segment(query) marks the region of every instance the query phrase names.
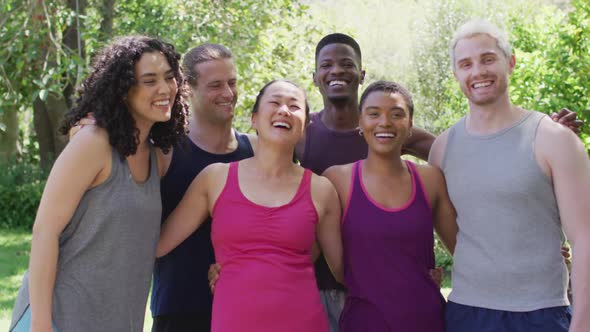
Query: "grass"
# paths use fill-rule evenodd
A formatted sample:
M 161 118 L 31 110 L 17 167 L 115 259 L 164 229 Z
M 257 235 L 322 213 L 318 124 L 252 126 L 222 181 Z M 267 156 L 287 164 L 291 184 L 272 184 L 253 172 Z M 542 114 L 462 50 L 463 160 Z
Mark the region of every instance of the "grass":
M 22 281 L 22 277 L 28 266 L 31 236 L 30 231 L 20 230 L 10 230 L 2 229 L 0 232 L 0 331 L 8 331 L 12 313 L 13 305 Z M 450 291 L 450 287 L 449 274 L 446 272 L 441 291 L 446 299 Z M 144 332 L 150 331 L 152 323 L 152 318 L 148 307 L 146 311 L 144 328 Z
M 22 277 L 28 266 L 29 254 L 31 237 L 30 231 L 20 230 L 10 230 L 2 229 L 0 232 L 0 331 L 8 331 L 13 307 L 16 297 L 22 281 Z
M 0 331 L 8 331 L 11 319 L 14 302 L 22 282 L 23 275 L 28 267 L 29 256 L 31 237 L 30 231 L 24 230 L 14 230 L 0 229 Z M 144 332 L 148 332 L 151 330 L 152 320 L 148 307 L 146 309 Z

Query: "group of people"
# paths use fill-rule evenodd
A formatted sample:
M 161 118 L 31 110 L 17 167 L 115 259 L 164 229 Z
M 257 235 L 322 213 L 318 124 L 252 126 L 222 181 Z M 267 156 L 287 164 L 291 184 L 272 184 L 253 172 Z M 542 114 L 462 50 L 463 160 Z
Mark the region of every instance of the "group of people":
M 261 88 L 252 111 L 252 127 L 257 134 L 242 134 L 231 127 L 238 94 L 236 69 L 231 51 L 218 44 L 204 44 L 185 53 L 181 71 L 180 58 L 173 46 L 154 38 L 135 36 L 119 38 L 98 55 L 62 130 L 80 127 L 51 170 L 34 225 L 30 264 L 14 308 L 11 331 L 141 331 L 150 281 L 153 275 L 151 306 L 154 332 L 177 331 L 321 331 L 451 331 L 584 331 L 590 324 L 590 219 L 590 207 L 579 198 L 590 196 L 590 161 L 582 143 L 574 134 L 577 123 L 556 119 L 560 125 L 538 112 L 525 110 L 511 103 L 507 86 L 516 61 L 504 32 L 486 21 L 473 20 L 458 28 L 450 47 L 453 72 L 470 106 L 467 115 L 437 138 L 413 125 L 414 106 L 410 92 L 396 82 L 380 81 L 369 84 L 359 99 L 358 90 L 365 78 L 360 47 L 352 37 L 338 33 L 325 36 L 316 46 L 314 81 L 323 97 L 324 110 L 310 114 L 305 92 L 297 84 L 280 78 Z M 454 258 L 452 291 L 446 304 L 431 274 L 435 268 L 433 228 Z M 568 272 L 559 251 L 565 234 L 573 249 L 573 316 L 566 295 Z M 211 264 L 219 263 L 213 296 L 209 290 L 208 271 Z M 400 158 L 405 152 L 429 161 L 430 165 L 418 165 Z

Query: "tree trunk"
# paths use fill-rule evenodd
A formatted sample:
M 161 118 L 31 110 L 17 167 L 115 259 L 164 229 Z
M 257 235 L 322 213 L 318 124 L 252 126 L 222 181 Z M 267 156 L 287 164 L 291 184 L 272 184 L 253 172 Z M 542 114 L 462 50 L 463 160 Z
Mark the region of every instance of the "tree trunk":
M 114 6 L 117 0 L 103 0 L 101 11 L 103 18 L 101 22 L 101 30 L 102 34 L 101 38 L 102 42 L 110 40 L 112 36 L 113 28 L 114 10 Z
M 4 124 L 4 128 L 0 130 L 0 165 L 5 164 L 10 161 L 11 158 L 16 155 L 18 147 L 18 140 L 19 128 L 18 113 L 15 105 L 14 109 L 4 109 L 2 113 L 0 113 L 0 124 Z
M 67 138 L 58 133 L 63 117 L 71 105 L 71 98 L 74 92 L 74 87 L 77 82 L 77 72 L 70 75 L 67 79 L 68 83 L 61 94 L 49 93 L 44 101 L 38 96 L 33 104 L 34 125 L 39 145 L 39 150 L 42 168 L 46 170 L 50 169 L 55 159 L 63 149 L 67 142 Z M 68 51 L 83 58 L 84 54 L 84 45 L 82 41 L 78 42 L 78 22 L 74 19 L 71 25 L 67 27 L 64 33 L 62 42 Z M 87 3 L 85 0 L 68 0 L 67 3 L 70 9 L 78 12 L 80 16 L 84 15 Z M 49 63 L 50 66 L 57 66 L 57 63 Z M 82 19 L 79 23 L 80 30 L 82 27 Z M 47 52 L 55 52 L 57 51 L 48 49 Z M 52 43 L 48 39 L 48 44 Z

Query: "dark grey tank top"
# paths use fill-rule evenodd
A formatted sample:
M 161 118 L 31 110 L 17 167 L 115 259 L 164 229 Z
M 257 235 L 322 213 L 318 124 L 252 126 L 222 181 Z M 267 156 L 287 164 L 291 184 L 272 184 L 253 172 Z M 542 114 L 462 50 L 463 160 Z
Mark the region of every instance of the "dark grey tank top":
M 143 324 L 156 247 L 159 236 L 161 212 L 160 187 L 155 149 L 151 146 L 149 178 L 140 184 L 133 179 L 126 160 L 113 149 L 111 174 L 105 182 L 87 191 L 83 196 L 72 218 L 60 236 L 56 280 L 53 295 L 52 317 L 59 332 L 143 331 Z M 15 325 L 29 305 L 28 276 L 27 272 L 16 301 L 11 327 Z
M 545 115 L 539 112 L 529 111 L 513 126 L 492 135 L 476 136 L 469 134 L 465 128 L 466 122 L 464 117 L 450 129 L 442 166 L 451 199 L 456 209 L 459 229 L 452 276 L 453 288 L 448 300 L 461 304 L 506 311 L 529 311 L 549 307 L 567 305 L 567 270 L 560 252 L 563 236 L 557 203 L 550 178 L 543 172 L 536 160 L 533 147 L 537 129 L 541 120 Z

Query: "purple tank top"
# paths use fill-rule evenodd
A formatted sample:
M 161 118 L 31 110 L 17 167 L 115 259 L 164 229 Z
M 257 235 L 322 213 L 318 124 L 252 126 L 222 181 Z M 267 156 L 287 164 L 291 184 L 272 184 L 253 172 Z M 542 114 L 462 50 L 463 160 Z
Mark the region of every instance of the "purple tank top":
M 323 111 L 316 113 L 312 113 L 310 123 L 305 130 L 306 139 L 304 153 L 301 163 L 302 167 L 312 170 L 316 174 L 321 175 L 325 169 L 335 165 L 341 165 L 351 163 L 367 157 L 368 148 L 366 142 L 363 137 L 359 135 L 358 130 L 346 131 L 335 131 L 328 129 L 321 120 Z
M 433 218 L 429 202 L 414 164 L 406 162 L 412 181 L 412 194 L 410 199 L 404 206 L 397 208 L 386 208 L 381 206 L 369 196 L 362 182 L 361 170 L 362 160 L 353 165 L 350 196 L 343 217 L 342 231 L 344 250 L 344 276 L 348 291 L 346 302 L 340 321 L 340 332 L 365 331 L 417 331 L 444 332 L 444 300 L 437 286 L 429 276 L 429 270 L 434 267 L 434 257 Z
M 320 176 L 327 168 L 336 165 L 348 164 L 366 158 L 368 149 L 366 142 L 363 137 L 359 135 L 358 130 L 346 131 L 335 131 L 328 129 L 321 120 L 322 115 L 324 111 L 312 114 L 310 122 L 305 131 L 306 139 L 304 154 L 300 161 L 302 167 L 309 169 Z M 315 263 L 315 272 L 319 290 L 344 289 L 344 286 L 338 283 L 333 276 L 327 264 L 322 254 Z

